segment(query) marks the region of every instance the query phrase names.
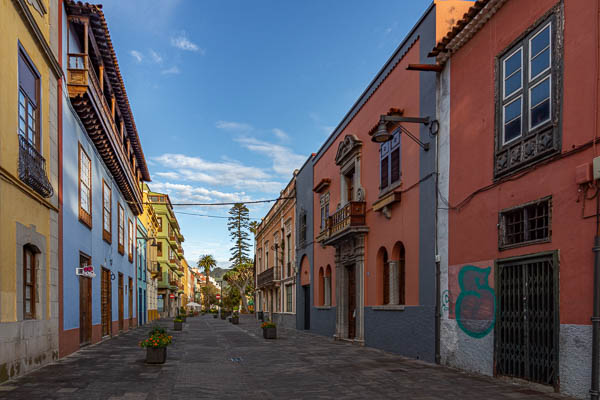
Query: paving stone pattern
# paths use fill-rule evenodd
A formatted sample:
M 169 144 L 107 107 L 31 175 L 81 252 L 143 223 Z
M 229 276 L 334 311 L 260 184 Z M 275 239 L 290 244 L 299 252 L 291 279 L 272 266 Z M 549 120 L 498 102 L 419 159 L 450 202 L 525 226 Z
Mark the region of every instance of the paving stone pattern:
M 0 386 L 0 399 L 263 399 L 425 399 L 525 399 L 529 400 L 567 398 L 551 393 L 541 393 L 526 387 L 486 377 L 472 375 L 365 347 L 361 347 L 300 331 L 278 329 L 278 340 L 264 340 L 258 323 L 252 316 L 242 316 L 237 326 L 208 315 L 189 319 L 181 332 L 171 331 L 174 343 L 168 348 L 166 364 L 150 365 L 144 363 L 145 351 L 137 346 L 138 342 L 147 335 L 148 327 L 139 328 L 96 345 L 87 347 L 68 357 Z M 161 320 L 158 324 L 172 329 L 172 320 Z

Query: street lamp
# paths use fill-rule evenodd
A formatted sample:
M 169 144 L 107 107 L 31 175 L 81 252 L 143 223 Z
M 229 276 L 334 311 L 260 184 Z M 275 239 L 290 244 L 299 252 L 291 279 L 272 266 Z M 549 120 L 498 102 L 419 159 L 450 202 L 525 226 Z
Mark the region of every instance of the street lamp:
M 396 123 L 412 123 L 423 124 L 429 127 L 430 135 L 437 135 L 439 128 L 439 124 L 437 120 L 432 120 L 428 117 L 406 117 L 399 115 L 381 115 L 380 118 L 379 124 L 376 131 L 371 138 L 372 141 L 378 143 L 383 143 L 392 139 L 393 135 L 387 130 L 387 124 L 391 122 Z M 426 151 L 428 151 L 430 144 L 421 142 L 420 140 L 407 129 L 401 125 L 397 125 L 399 129 Z

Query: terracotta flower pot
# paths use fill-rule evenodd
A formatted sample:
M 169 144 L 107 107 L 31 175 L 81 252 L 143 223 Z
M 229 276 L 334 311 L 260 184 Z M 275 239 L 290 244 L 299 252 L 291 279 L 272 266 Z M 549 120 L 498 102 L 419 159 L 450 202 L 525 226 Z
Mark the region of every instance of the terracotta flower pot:
M 268 328 L 263 328 L 263 335 L 264 339 L 276 339 L 277 335 L 276 334 L 276 327 L 266 327 Z
M 161 347 L 157 348 L 147 347 L 146 350 L 146 358 L 145 362 L 151 364 L 160 364 L 165 363 L 166 359 L 167 349 L 166 347 Z
M 177 331 L 182 331 L 183 322 L 178 322 L 174 321 L 174 330 Z

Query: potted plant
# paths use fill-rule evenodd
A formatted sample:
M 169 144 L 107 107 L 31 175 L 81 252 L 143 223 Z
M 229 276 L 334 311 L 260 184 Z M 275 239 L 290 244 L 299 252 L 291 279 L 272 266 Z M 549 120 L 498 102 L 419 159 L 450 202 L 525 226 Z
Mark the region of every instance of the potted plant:
M 239 324 L 239 314 L 236 312 L 234 312 L 231 318 L 231 322 L 236 325 Z
M 178 331 L 182 331 L 183 321 L 184 320 L 180 317 L 176 317 L 174 320 L 174 330 Z
M 163 364 L 166 360 L 167 347 L 172 341 L 172 336 L 167 335 L 165 330 L 162 328 L 155 328 L 149 333 L 149 337 L 139 343 L 140 347 L 146 348 L 146 363 L 155 364 Z
M 277 336 L 276 331 L 276 326 L 273 322 L 270 321 L 264 322 L 260 325 L 263 330 L 263 337 L 266 339 L 276 339 Z
M 186 312 L 184 307 L 182 305 L 179 310 L 179 315 L 178 317 L 184 322 L 186 322 Z

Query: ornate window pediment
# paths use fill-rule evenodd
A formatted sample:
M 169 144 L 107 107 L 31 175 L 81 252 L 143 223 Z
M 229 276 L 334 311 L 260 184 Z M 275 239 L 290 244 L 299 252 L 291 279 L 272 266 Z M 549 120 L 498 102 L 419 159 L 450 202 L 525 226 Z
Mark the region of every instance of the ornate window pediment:
M 338 149 L 336 155 L 335 161 L 338 166 L 342 165 L 349 159 L 355 155 L 360 149 L 362 145 L 362 141 L 358 139 L 358 137 L 352 134 L 345 136 L 344 140 L 339 144 Z

